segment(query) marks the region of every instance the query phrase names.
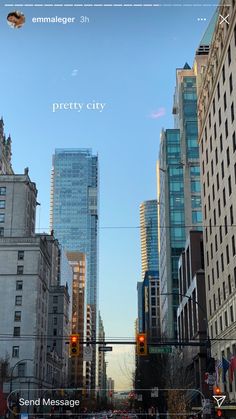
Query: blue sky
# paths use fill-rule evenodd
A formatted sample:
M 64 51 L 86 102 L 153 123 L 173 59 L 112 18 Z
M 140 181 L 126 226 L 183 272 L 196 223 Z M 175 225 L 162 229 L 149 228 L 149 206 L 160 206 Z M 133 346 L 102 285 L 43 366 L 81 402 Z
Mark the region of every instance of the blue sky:
M 141 268 L 139 230 L 135 228 L 117 229 L 106 229 L 102 227 L 135 227 L 139 225 L 139 205 L 141 201 L 156 198 L 156 162 L 158 154 L 160 130 L 173 127 L 171 110 L 175 83 L 175 69 L 184 65 L 186 61 L 192 64 L 197 46 L 214 11 L 213 7 L 188 7 L 101 8 L 21 8 L 26 16 L 25 28 L 12 30 L 5 22 L 5 17 L 12 8 L 2 8 L 0 18 L 1 59 L 0 74 L 0 113 L 4 117 L 6 132 L 11 132 L 13 143 L 13 166 L 16 173 L 22 173 L 25 166 L 29 166 L 31 179 L 36 182 L 39 192 L 38 200 L 41 204 L 37 227 L 47 230 L 49 223 L 50 178 L 52 153 L 56 147 L 90 147 L 99 155 L 100 169 L 100 210 L 99 287 L 100 307 L 107 336 L 133 336 L 135 319 L 137 315 L 136 282 L 140 280 Z M 106 103 L 105 111 L 68 111 L 52 112 L 52 103 L 57 102 L 80 102 L 87 103 L 93 101 Z M 30 19 L 34 16 L 89 16 L 90 24 L 71 24 L 65 25 L 33 24 Z M 119 380 L 122 373 L 113 366 L 109 371 Z M 198 17 L 205 17 L 207 21 L 199 21 Z M 122 349 L 116 351 L 122 356 Z

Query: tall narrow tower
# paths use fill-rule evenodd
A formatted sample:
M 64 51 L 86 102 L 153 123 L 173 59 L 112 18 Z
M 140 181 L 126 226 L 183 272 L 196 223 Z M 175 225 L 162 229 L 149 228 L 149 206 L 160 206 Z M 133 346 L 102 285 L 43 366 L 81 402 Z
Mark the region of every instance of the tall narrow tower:
M 90 307 L 91 317 L 92 339 L 96 339 L 98 276 L 98 169 L 98 157 L 92 154 L 92 149 L 56 149 L 53 159 L 51 198 L 51 226 L 55 233 L 56 237 L 67 252 L 80 252 L 86 255 L 87 278 L 86 279 L 86 302 Z M 91 388 L 95 389 L 96 365 L 96 351 L 94 347 L 91 369 Z

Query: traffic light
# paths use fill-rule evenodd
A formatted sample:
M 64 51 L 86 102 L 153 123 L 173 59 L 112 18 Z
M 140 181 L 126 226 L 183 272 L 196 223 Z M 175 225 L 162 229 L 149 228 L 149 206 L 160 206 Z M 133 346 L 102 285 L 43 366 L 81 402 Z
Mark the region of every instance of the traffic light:
M 137 354 L 140 356 L 146 356 L 147 354 L 147 338 L 146 333 L 139 333 L 141 334 L 137 334 L 136 339 L 136 344 Z
M 216 414 L 216 416 L 217 418 L 222 417 L 222 410 L 221 409 L 217 409 Z
M 70 356 L 73 357 L 78 356 L 79 354 L 79 334 L 74 334 L 70 336 Z
M 221 393 L 222 395 L 221 390 L 219 386 L 214 386 L 213 391 L 215 396 L 216 395 L 221 395 Z

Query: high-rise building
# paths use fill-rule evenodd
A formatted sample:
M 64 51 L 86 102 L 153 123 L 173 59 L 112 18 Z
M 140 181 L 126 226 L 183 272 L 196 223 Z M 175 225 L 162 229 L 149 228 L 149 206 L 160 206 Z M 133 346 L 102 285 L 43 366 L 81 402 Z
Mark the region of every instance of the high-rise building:
M 236 235 L 235 231 L 236 209 L 235 197 L 236 193 L 236 101 L 235 97 L 236 87 L 236 4 L 233 0 L 226 3 L 221 1 L 218 10 L 219 16 L 226 17 L 227 22 L 220 23 L 220 17 L 215 29 L 207 62 L 201 75 L 198 94 L 199 141 L 201 164 L 202 195 L 204 227 L 204 241 L 207 309 L 211 342 L 212 346 L 211 351 L 213 357 L 217 360 L 225 359 L 226 364 L 236 352 L 235 326 L 236 322 Z M 220 383 L 231 399 L 235 399 L 236 392 L 235 381 L 226 376 L 225 384 Z
M 52 182 L 51 205 L 51 224 L 56 236 L 63 247 L 66 251 L 81 252 L 86 255 L 86 303 L 90 306 L 91 316 L 92 338 L 96 339 L 97 311 L 98 271 L 98 157 L 92 154 L 91 149 L 56 149 L 53 159 Z M 96 365 L 96 352 L 94 349 L 91 372 L 91 388 L 95 389 Z
M 159 264 L 158 241 L 158 213 L 157 200 L 149 200 L 143 202 L 140 206 L 140 223 L 141 247 L 142 281 L 137 283 L 138 299 L 138 332 L 146 332 L 149 338 L 160 336 L 160 316 L 159 297 L 156 299 L 156 292 L 154 292 L 154 288 L 159 293 Z
M 85 317 L 86 313 L 85 308 L 85 298 L 86 276 L 86 259 L 85 254 L 78 252 L 67 252 L 67 256 L 68 260 L 73 272 L 72 295 L 72 305 L 71 328 L 71 334 L 79 334 L 80 341 L 84 341 L 85 332 Z M 83 388 L 84 382 L 83 355 L 83 345 L 80 345 L 79 356 L 70 359 L 70 384 L 75 387 Z
M 4 131 L 4 123 L 2 118 L 1 117 L 0 124 L 0 174 L 13 174 L 13 170 L 11 164 L 11 137 L 6 138 Z
M 159 188 L 160 238 L 160 285 L 161 307 L 161 329 L 164 336 L 169 337 L 177 336 L 178 276 L 178 259 L 185 246 L 186 235 L 190 229 L 201 228 L 202 220 L 200 188 L 200 175 L 198 142 L 196 78 L 193 69 L 186 63 L 184 67 L 176 70 L 176 85 L 173 110 L 175 127 L 162 132 L 160 145 L 159 162 L 157 167 Z
M 140 206 L 140 222 L 141 244 L 141 251 L 142 273 L 142 280 L 144 277 L 146 271 L 154 271 L 159 270 L 158 245 L 157 235 L 158 233 L 158 224 L 157 220 L 158 216 L 157 205 L 157 200 L 149 200 L 143 202 Z

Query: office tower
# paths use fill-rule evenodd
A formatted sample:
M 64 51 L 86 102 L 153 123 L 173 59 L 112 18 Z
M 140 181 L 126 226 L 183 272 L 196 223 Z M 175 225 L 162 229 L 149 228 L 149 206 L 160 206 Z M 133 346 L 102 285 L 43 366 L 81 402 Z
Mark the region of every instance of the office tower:
M 92 338 L 96 339 L 97 311 L 98 267 L 98 204 L 98 157 L 93 155 L 91 149 L 56 149 L 53 159 L 52 182 L 51 205 L 51 225 L 59 241 L 65 250 L 69 252 L 80 252 L 86 254 L 86 303 L 90 306 L 91 316 Z M 95 389 L 96 363 L 96 350 L 94 347 L 91 374 L 91 388 Z
M 146 271 L 154 270 L 159 270 L 158 246 L 157 233 L 158 235 L 157 224 L 157 219 L 158 215 L 157 206 L 157 200 L 149 200 L 143 202 L 140 206 L 140 222 L 141 244 L 141 251 L 142 273 L 142 280 L 144 277 Z
M 160 222 L 160 285 L 161 307 L 161 328 L 163 336 L 170 337 L 177 337 L 177 319 L 176 315 L 178 304 L 178 259 L 185 246 L 186 235 L 190 229 L 201 229 L 202 219 L 200 189 L 200 177 L 197 122 L 197 103 L 196 78 L 193 69 L 186 63 L 183 68 L 176 70 L 176 85 L 173 110 L 175 128 L 163 131 L 161 135 L 159 162 L 157 167 Z
M 77 252 L 67 252 L 67 256 L 68 260 L 73 272 L 72 297 L 71 334 L 79 334 L 79 338 L 82 342 L 84 339 L 85 333 L 84 329 L 85 325 L 85 298 L 86 276 L 86 259 L 85 254 Z M 84 382 L 83 359 L 83 346 L 81 343 L 78 357 L 71 358 L 70 363 L 70 384 L 74 387 L 83 388 Z
M 0 124 L 0 174 L 13 174 L 13 170 L 11 164 L 11 137 L 6 138 L 4 130 L 4 123 L 2 118 L 1 117 Z
M 59 371 L 58 381 L 61 385 L 61 373 L 66 371 L 62 363 L 62 357 L 66 363 L 65 352 L 55 358 L 48 346 L 48 331 L 49 303 L 51 288 L 56 282 L 58 277 L 57 266 L 58 266 L 59 246 L 57 240 L 51 235 L 42 234 L 38 235 L 34 232 L 37 191 L 35 183 L 31 182 L 27 169 L 24 174 L 16 175 L 12 174 L 0 175 L 0 192 L 1 212 L 0 216 L 2 233 L 0 239 L 0 287 L 3 292 L 0 293 L 0 325 L 1 333 L 9 338 L 1 342 L 0 351 L 0 358 L 7 359 L 12 370 L 12 379 L 5 386 L 6 391 L 13 389 L 32 389 L 48 387 L 53 384 L 49 379 L 48 373 L 51 369 Z M 61 344 L 64 330 L 55 334 L 55 340 L 60 338 Z
M 235 117 L 236 103 L 235 99 L 236 85 L 236 6 L 235 1 L 229 1 L 226 6 L 221 2 L 218 9 L 219 19 L 215 29 L 207 62 L 199 84 L 198 98 L 199 136 L 199 143 L 201 163 L 202 197 L 204 226 L 204 243 L 207 307 L 211 344 L 211 352 L 214 359 L 222 361 L 222 357 L 230 361 L 232 356 L 236 355 L 235 325 L 236 321 L 236 236 L 235 232 L 236 208 L 235 198 L 236 194 L 236 132 Z M 224 391 L 229 395 L 229 399 L 235 399 L 235 380 L 230 381 L 227 373 L 225 387 L 220 383 Z M 222 17 L 227 17 L 225 21 L 220 24 Z

